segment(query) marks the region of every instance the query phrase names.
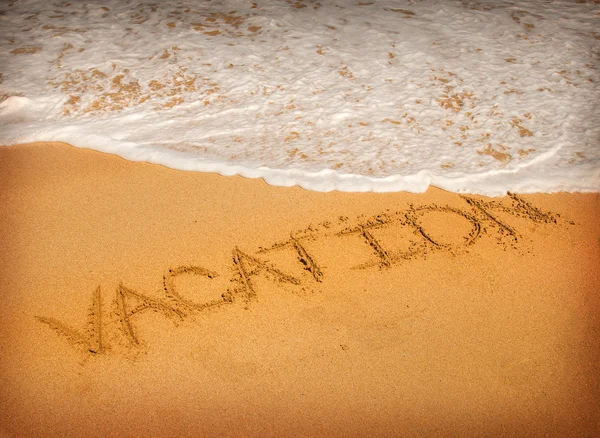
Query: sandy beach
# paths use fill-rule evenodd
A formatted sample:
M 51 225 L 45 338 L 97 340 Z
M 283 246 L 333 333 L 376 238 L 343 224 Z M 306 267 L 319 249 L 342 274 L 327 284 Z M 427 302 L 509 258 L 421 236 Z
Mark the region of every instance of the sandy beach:
M 507 436 L 600 436 L 600 195 L 559 193 L 488 198 L 451 193 L 432 188 L 425 193 L 323 193 L 269 186 L 263 180 L 175 170 L 57 143 L 43 143 L 0 148 L 0 255 L 0 331 L 0 430 L 7 436 Z

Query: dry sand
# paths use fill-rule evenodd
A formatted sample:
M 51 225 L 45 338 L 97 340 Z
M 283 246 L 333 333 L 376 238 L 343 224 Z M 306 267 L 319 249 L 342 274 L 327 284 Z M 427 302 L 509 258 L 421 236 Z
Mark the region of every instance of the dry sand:
M 0 148 L 1 191 L 0 428 L 7 436 L 346 436 L 459 435 L 600 436 L 600 398 L 600 201 L 599 194 L 522 195 L 495 199 L 458 195 L 431 188 L 426 194 L 322 193 L 268 186 L 263 181 L 179 171 L 54 143 Z

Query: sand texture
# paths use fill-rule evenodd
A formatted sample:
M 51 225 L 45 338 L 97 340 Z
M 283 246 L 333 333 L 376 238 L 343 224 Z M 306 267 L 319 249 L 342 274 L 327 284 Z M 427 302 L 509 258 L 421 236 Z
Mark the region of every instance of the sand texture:
M 323 193 L 269 186 L 262 181 L 169 169 L 56 143 L 0 147 L 0 204 L 0 429 L 7 436 L 434 436 L 600 436 L 600 268 L 600 194 L 511 195 L 501 198 L 463 196 L 431 188 L 425 194 Z

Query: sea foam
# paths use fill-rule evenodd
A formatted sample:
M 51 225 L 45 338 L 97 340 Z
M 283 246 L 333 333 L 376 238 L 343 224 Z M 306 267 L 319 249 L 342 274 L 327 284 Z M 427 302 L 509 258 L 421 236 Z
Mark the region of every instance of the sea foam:
M 38 141 L 59 141 L 118 155 L 127 159 L 161 164 L 177 169 L 264 178 L 269 184 L 285 186 L 297 185 L 315 191 L 425 191 L 430 184 L 454 192 L 499 195 L 509 192 L 600 191 L 600 96 L 598 4 L 565 1 L 541 2 L 443 2 L 269 1 L 250 3 L 229 0 L 208 2 L 176 1 L 163 4 L 143 1 L 106 1 L 102 5 L 79 2 L 24 0 L 0 5 L 2 51 L 0 55 L 0 143 L 5 145 Z

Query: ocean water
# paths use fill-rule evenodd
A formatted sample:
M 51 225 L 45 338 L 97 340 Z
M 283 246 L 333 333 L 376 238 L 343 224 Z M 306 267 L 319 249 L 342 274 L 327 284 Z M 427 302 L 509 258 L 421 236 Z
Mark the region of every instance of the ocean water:
M 314 191 L 425 191 L 430 184 L 454 192 L 496 196 L 509 192 L 600 191 L 600 1 L 437 1 L 255 0 L 172 1 L 116 0 L 99 2 L 18 0 L 0 2 L 0 145 L 39 141 L 58 141 L 185 170 L 264 178 L 268 183 L 281 186 L 298 185 Z

